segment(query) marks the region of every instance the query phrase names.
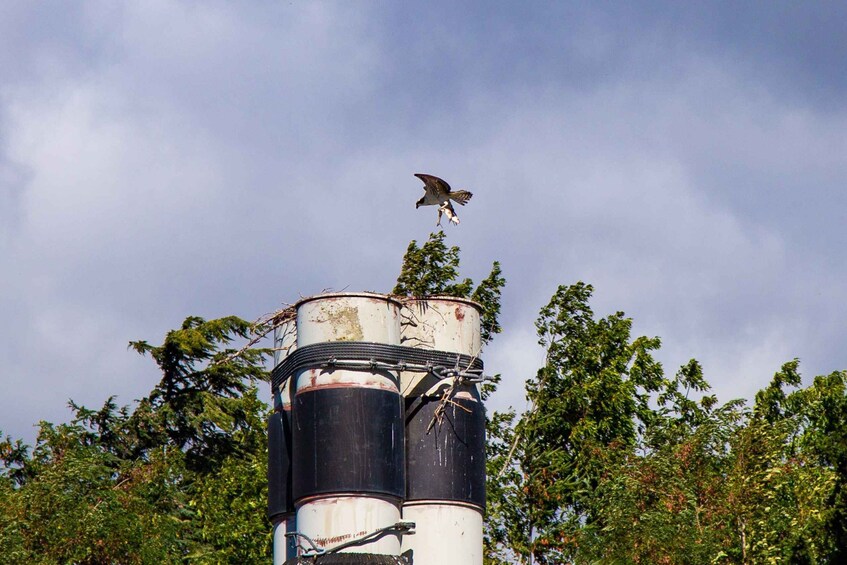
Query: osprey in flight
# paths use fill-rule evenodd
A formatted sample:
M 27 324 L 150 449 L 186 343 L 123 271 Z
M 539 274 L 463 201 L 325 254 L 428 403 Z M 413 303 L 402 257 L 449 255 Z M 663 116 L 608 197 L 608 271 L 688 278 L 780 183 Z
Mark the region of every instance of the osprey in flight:
M 418 173 L 414 175 L 424 182 L 425 195 L 416 204 L 416 209 L 421 206 L 432 205 L 439 205 L 437 226 L 440 226 L 442 214 L 446 214 L 450 222 L 458 225 L 460 221 L 454 210 L 450 201 L 451 199 L 461 205 L 465 204 L 472 198 L 472 193 L 464 190 L 451 191 L 449 184 L 445 181 L 437 177 L 431 175 Z

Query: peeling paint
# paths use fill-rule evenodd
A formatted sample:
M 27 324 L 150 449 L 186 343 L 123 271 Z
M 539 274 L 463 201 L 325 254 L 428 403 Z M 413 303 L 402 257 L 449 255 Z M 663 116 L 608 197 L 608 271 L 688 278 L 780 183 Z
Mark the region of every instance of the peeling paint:
M 333 332 L 337 337 L 337 341 L 362 341 L 364 337 L 364 333 L 359 318 L 359 308 L 350 306 L 340 308 L 336 310 L 329 304 L 326 321 L 333 325 Z
M 358 294 L 335 294 L 312 297 L 297 304 L 297 343 L 300 347 L 315 343 L 339 341 L 366 341 L 380 343 L 399 344 L 400 336 L 399 303 L 387 296 Z

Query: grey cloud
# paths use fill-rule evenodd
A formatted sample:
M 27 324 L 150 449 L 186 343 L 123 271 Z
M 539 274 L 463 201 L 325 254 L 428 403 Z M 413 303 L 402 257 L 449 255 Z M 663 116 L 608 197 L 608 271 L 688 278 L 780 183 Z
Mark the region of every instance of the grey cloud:
M 6 34 L 0 41 L 21 57 L 0 59 L 0 72 L 11 78 L 0 86 L 0 256 L 0 304 L 7 329 L 0 345 L 3 382 L 20 391 L 0 402 L 0 429 L 31 440 L 34 421 L 66 419 L 66 398 L 96 405 L 113 393 L 124 403 L 145 394 L 158 378 L 153 363 L 125 350 L 129 339 L 157 341 L 186 315 L 254 317 L 322 288 L 389 290 L 408 240 L 425 240 L 436 218 L 412 206 L 422 190 L 413 172 L 432 172 L 476 193 L 447 242 L 462 246 L 466 273 L 479 280 L 499 258 L 509 282 L 504 299 L 504 332 L 486 352 L 487 366 L 506 380 L 494 406 L 522 406 L 522 382 L 540 363 L 531 321 L 557 285 L 583 279 L 596 285 L 595 309 L 600 316 L 621 308 L 636 319 L 635 332 L 664 337 L 667 371 L 696 355 L 724 397 L 750 395 L 789 357 L 801 355 L 807 373 L 845 366 L 838 336 L 844 298 L 838 185 L 843 184 L 843 116 L 810 91 L 841 88 L 822 62 L 805 86 L 792 84 L 802 73 L 780 58 L 793 44 L 777 34 L 749 39 L 719 23 L 731 17 L 662 9 L 627 12 L 568 7 L 514 11 L 509 4 L 475 4 L 464 12 L 445 4 L 412 12 L 392 6 L 323 4 L 259 5 L 145 3 L 118 9 L 99 4 L 46 20 L 36 34 Z M 840 40 L 822 26 L 820 41 L 796 39 L 813 57 Z M 20 26 L 43 17 L 34 10 L 14 17 Z

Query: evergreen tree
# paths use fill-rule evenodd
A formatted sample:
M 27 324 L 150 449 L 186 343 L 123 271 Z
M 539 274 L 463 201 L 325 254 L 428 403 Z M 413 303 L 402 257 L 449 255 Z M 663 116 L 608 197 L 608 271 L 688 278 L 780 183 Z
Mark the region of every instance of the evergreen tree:
M 475 288 L 472 278 L 459 279 L 460 250 L 458 246 L 447 247 L 444 241 L 445 235 L 443 231 L 431 233 L 427 242 L 419 247 L 415 240 L 411 241 L 403 258 L 400 272 L 392 294 L 405 297 L 450 296 L 474 300 L 482 306 L 481 319 L 481 336 L 483 344 L 488 343 L 494 335 L 501 332 L 499 321 L 501 293 L 505 283 L 499 262 L 495 261 L 488 276 Z
M 487 418 L 488 502 L 485 529 L 485 563 L 650 563 L 663 564 L 842 563 L 847 551 L 847 372 L 818 376 L 809 387 L 802 388 L 798 360 L 786 362 L 748 408 L 741 399 L 722 404 L 711 394 L 700 363 L 692 359 L 667 379 L 654 356 L 660 345 L 659 338 L 631 337 L 632 321 L 620 312 L 598 319 L 589 306 L 593 288 L 582 282 L 558 288 L 535 323 L 546 361 L 525 387 L 532 407 L 523 413 L 494 413 Z M 271 528 L 265 517 L 267 456 L 265 422 L 268 410 L 256 388 L 268 377 L 263 365 L 267 350 L 248 348 L 236 355 L 230 343 L 251 337 L 251 324 L 234 316 L 208 321 L 192 316 L 155 346 L 136 340 L 129 347 L 153 359 L 162 373 L 158 385 L 133 408 L 118 406 L 112 396 L 97 410 L 70 403 L 74 416 L 68 424 L 43 423 L 33 448 L 9 437 L 0 442 L 0 552 L 9 563 L 262 563 L 270 559 Z M 497 261 L 479 285 L 459 276 L 459 247 L 447 247 L 441 231 L 419 246 L 413 240 L 407 249 L 393 293 L 401 297 L 450 296 L 473 299 L 482 306 L 482 337 L 485 344 L 499 331 L 500 298 L 505 281 Z M 482 388 L 489 394 L 499 377 Z
M 0 446 L 2 467 L 0 486 L 0 549 L 9 563 L 175 563 L 187 560 L 200 563 L 247 563 L 267 560 L 270 548 L 270 525 L 265 518 L 266 474 L 265 404 L 258 400 L 254 383 L 267 377 L 262 363 L 267 351 L 255 348 L 235 357 L 226 344 L 248 335 L 251 324 L 234 316 L 211 321 L 190 316 L 178 330 L 169 331 L 160 347 L 142 341 L 130 343 L 134 350 L 152 356 L 162 371 L 162 380 L 134 409 L 118 408 L 111 396 L 98 411 L 70 403 L 75 415 L 71 423 L 56 426 L 42 421 L 37 442 L 32 450 L 7 438 Z
M 567 562 L 575 553 L 579 528 L 596 523 L 597 513 L 591 503 L 591 495 L 609 465 L 636 442 L 639 421 L 642 426 L 650 419 L 649 393 L 658 389 L 662 379 L 661 366 L 650 353 L 660 345 L 657 338 L 630 338 L 631 321 L 620 312 L 596 321 L 588 302 L 593 289 L 590 285 L 578 283 L 570 286 L 560 286 L 547 306 L 542 308 L 536 326 L 540 343 L 547 351 L 545 364 L 527 384 L 527 395 L 533 406 L 518 420 L 502 470 L 495 475 L 502 483 L 494 487 L 503 497 L 492 505 L 494 523 L 489 522 L 490 539 L 506 543 L 508 549 L 488 547 L 491 556 L 513 553 L 524 562 L 556 564 Z

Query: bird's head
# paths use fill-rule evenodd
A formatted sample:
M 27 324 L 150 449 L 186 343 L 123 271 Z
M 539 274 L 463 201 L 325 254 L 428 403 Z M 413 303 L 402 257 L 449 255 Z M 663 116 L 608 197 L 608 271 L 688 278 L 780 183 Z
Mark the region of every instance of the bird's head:
M 425 198 L 421 198 L 420 200 L 416 202 L 416 209 L 417 209 L 424 204 L 424 202 Z

